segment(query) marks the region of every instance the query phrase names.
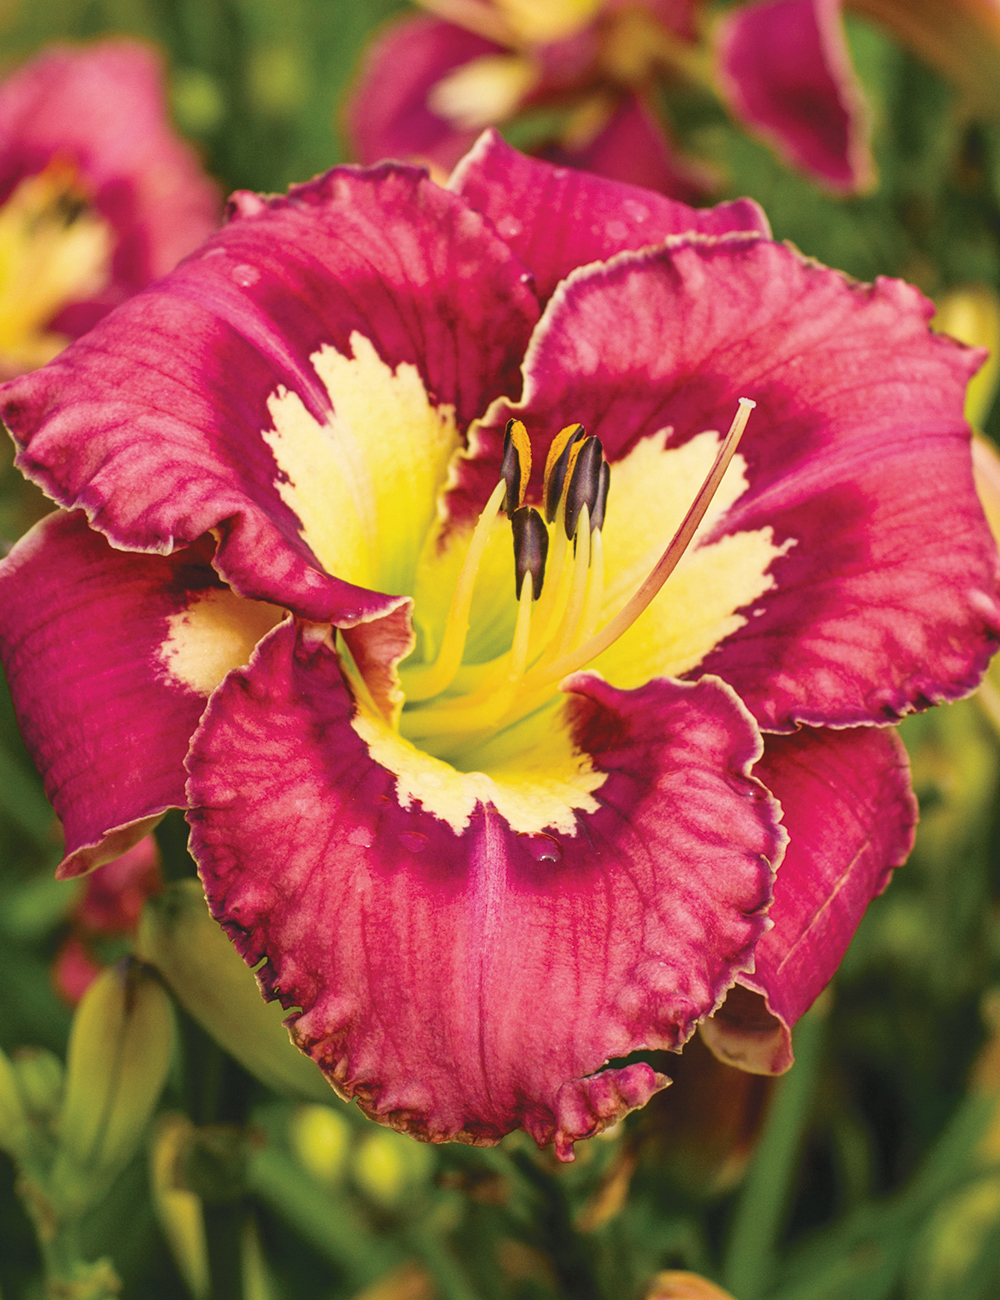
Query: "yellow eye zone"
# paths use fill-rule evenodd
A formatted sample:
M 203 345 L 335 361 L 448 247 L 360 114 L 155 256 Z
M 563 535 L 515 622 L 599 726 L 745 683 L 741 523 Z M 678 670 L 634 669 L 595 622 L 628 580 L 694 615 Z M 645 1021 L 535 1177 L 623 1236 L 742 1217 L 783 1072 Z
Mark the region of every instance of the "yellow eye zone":
M 66 304 L 88 298 L 102 289 L 109 279 L 114 239 L 108 223 L 93 211 L 74 165 L 57 157 L 41 172 L 22 181 L 0 208 L 0 369 L 16 372 L 38 367 L 56 356 L 70 340 L 49 329 L 51 321 Z
M 743 400 L 729 433 L 702 432 L 678 447 L 669 447 L 667 429 L 642 440 L 629 454 L 609 467 L 600 441 L 575 422 L 559 432 L 546 463 L 541 510 L 523 504 L 531 469 L 531 440 L 521 420 L 508 421 L 501 475 L 474 526 L 460 527 L 447 517 L 447 488 L 465 455 L 450 407 L 436 407 L 413 366 L 386 367 L 369 340 L 355 334 L 349 357 L 325 346 L 312 359 L 329 392 L 333 413 L 325 423 L 315 420 L 295 394 L 278 391 L 269 404 L 275 427 L 261 432 L 278 462 L 277 490 L 300 519 L 302 535 L 329 573 L 412 601 L 416 644 L 397 670 L 405 705 L 391 720 L 371 715 L 364 683 L 343 642 L 337 641 L 346 670 L 355 680 L 359 732 L 425 807 L 445 769 L 513 780 L 545 734 L 559 735 L 564 790 L 591 779 L 560 721 L 565 700 L 558 682 L 574 670 L 592 665 L 615 686 L 632 688 L 658 675 L 685 673 L 748 619 L 743 611 L 773 585 L 769 567 L 793 542 L 775 546 L 770 528 L 703 541 L 728 508 L 746 491 L 745 462 L 735 451 L 753 404 Z M 462 786 L 461 808 L 466 810 L 473 786 Z M 460 822 L 465 814 L 449 804 L 449 818 Z

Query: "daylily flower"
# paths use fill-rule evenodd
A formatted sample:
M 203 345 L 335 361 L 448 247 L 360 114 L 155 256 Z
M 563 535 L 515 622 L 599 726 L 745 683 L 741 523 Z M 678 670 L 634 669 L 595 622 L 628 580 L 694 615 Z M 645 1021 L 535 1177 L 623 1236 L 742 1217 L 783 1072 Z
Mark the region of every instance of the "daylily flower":
M 168 271 L 218 225 L 219 197 L 214 185 L 203 173 L 193 150 L 177 136 L 167 120 L 161 64 L 154 52 L 132 40 L 116 39 L 78 48 L 51 47 L 0 83 L 0 375 L 9 376 L 44 363 L 119 303 Z
M 633 1051 L 679 1047 L 708 1016 L 714 1050 L 764 1072 L 789 1064 L 789 1028 L 833 974 L 865 906 L 909 851 L 915 813 L 904 752 L 889 724 L 910 710 L 971 691 L 1000 638 L 996 552 L 974 492 L 962 393 L 982 354 L 928 331 L 931 304 L 900 281 L 861 286 L 770 240 L 763 216 L 749 200 L 697 212 L 655 194 L 523 157 L 487 131 L 443 189 L 405 165 L 336 169 L 282 197 L 234 196 L 229 223 L 165 279 L 124 305 L 50 364 L 0 390 L 22 468 L 65 509 L 36 525 L 0 567 L 0 641 L 21 725 L 67 833 L 66 876 L 118 855 L 171 806 L 186 807 L 208 902 L 269 997 L 282 1000 L 294 1039 L 369 1116 L 427 1139 L 488 1143 L 519 1126 L 562 1156 L 667 1083 Z
M 568 111 L 557 137 L 545 143 L 545 155 L 618 179 L 643 184 L 679 198 L 693 198 L 713 187 L 712 174 L 677 153 L 655 108 L 657 80 L 679 75 L 720 93 L 742 124 L 762 134 L 790 163 L 836 191 L 852 192 L 868 187 L 874 177 L 867 118 L 840 21 L 839 0 L 764 0 L 729 11 L 712 32 L 697 0 L 570 0 L 556 5 L 535 0 L 421 0 L 443 17 L 415 16 L 398 20 L 372 46 L 347 113 L 350 135 L 360 160 L 371 163 L 382 157 L 419 157 L 447 170 L 470 145 L 478 129 L 549 105 Z
M 870 113 L 853 67 L 842 23 L 842 0 L 756 0 L 730 8 L 716 21 L 694 0 L 418 0 L 432 15 L 407 16 L 390 25 L 370 48 L 345 116 L 357 158 L 369 164 L 386 157 L 419 159 L 447 173 L 486 124 L 529 123 L 533 112 L 562 110 L 564 119 L 541 133 L 538 152 L 552 159 L 689 200 L 715 187 L 712 172 L 677 151 L 657 109 L 657 83 L 678 76 L 719 95 L 741 126 L 761 136 L 788 163 L 835 193 L 858 193 L 874 185 Z M 993 0 L 843 0 L 877 22 L 962 88 L 973 110 L 995 115 L 1000 108 L 1000 6 Z
M 538 152 L 551 159 L 691 201 L 715 187 L 715 173 L 676 150 L 654 105 L 657 79 L 682 67 L 702 74 L 695 22 L 696 0 L 644 0 L 635 4 L 612 0 L 444 0 L 420 0 L 433 13 L 404 17 L 388 26 L 369 48 L 344 117 L 355 156 L 367 164 L 388 157 L 419 160 L 445 176 L 485 126 L 507 122 L 537 110 L 562 110 L 564 120 L 541 135 Z

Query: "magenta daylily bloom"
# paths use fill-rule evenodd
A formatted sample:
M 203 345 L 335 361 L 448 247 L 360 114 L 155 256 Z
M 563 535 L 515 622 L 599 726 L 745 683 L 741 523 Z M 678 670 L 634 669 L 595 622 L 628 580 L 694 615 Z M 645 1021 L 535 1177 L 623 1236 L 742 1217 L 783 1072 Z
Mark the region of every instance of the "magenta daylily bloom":
M 172 268 L 218 226 L 221 196 L 200 167 L 193 149 L 179 138 L 168 122 L 160 60 L 152 50 L 132 40 L 113 39 L 82 47 L 50 47 L 0 83 L 0 374 L 11 375 L 44 363 L 118 304 Z
M 369 48 L 344 117 L 355 157 L 367 164 L 391 157 L 426 163 L 443 179 L 485 126 L 509 121 L 522 113 L 555 106 L 568 112 L 563 128 L 541 143 L 537 152 L 552 160 L 692 202 L 712 189 L 716 179 L 709 170 L 678 152 L 653 106 L 656 77 L 673 69 L 678 52 L 696 50 L 695 0 L 647 0 L 639 4 L 623 4 L 618 0 L 563 0 L 556 4 L 530 0 L 461 0 L 456 4 L 426 0 L 425 8 L 446 14 L 406 16 L 389 25 Z
M 904 752 L 889 724 L 911 710 L 973 690 L 1000 636 L 996 551 L 974 492 L 962 393 L 982 354 L 929 332 L 930 303 L 897 280 L 862 287 L 774 242 L 751 201 L 697 212 L 653 193 L 522 157 L 488 131 L 458 167 L 446 191 L 405 165 L 336 169 L 283 197 L 235 196 L 230 223 L 165 279 L 122 307 L 45 368 L 4 386 L 0 404 L 25 472 L 65 508 L 31 530 L 0 568 L 0 641 L 21 725 L 67 832 L 66 876 L 120 854 L 171 806 L 186 807 L 208 902 L 269 996 L 286 1005 L 294 1039 L 371 1117 L 427 1139 L 491 1142 L 519 1126 L 569 1159 L 574 1146 L 666 1084 L 634 1051 L 680 1047 L 700 1023 L 716 1053 L 761 1072 L 788 1065 L 788 1029 L 832 975 L 868 902 L 909 851 L 915 814 Z
M 535 0 L 466 0 L 445 4 L 424 0 L 427 8 L 444 12 L 451 20 L 423 15 L 399 19 L 372 45 L 346 116 L 356 155 L 369 164 L 384 157 L 419 158 L 447 171 L 472 143 L 479 126 L 511 120 L 524 111 L 548 104 L 572 108 L 562 139 L 546 144 L 544 156 L 687 200 L 712 188 L 710 173 L 678 154 L 649 103 L 656 79 L 679 74 L 713 86 L 742 125 L 762 135 L 785 160 L 831 190 L 848 193 L 868 188 L 874 180 L 866 105 L 852 67 L 840 16 L 840 0 L 760 0 L 731 9 L 709 33 L 695 0 L 625 4 L 610 0 L 569 0 L 555 6 Z

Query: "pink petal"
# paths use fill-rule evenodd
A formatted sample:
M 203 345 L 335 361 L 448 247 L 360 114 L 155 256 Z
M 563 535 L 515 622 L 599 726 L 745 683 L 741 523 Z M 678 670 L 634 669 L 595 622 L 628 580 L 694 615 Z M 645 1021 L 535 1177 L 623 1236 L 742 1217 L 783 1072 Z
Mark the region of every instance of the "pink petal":
M 871 186 L 875 180 L 867 106 L 853 70 L 840 16 L 841 0 L 760 0 L 734 9 L 720 21 L 717 38 L 717 74 L 734 114 L 764 137 L 784 159 L 835 191 L 854 194 Z
M 147 835 L 123 855 L 92 872 L 87 878 L 83 895 L 75 910 L 75 921 L 80 926 L 94 934 L 126 934 L 135 929 L 146 900 L 161 891 L 163 886 L 158 848 L 153 835 Z
M 557 284 L 577 268 L 626 250 L 661 243 L 666 237 L 690 231 L 713 236 L 744 230 L 770 235 L 766 217 L 753 200 L 742 200 L 699 210 L 650 191 L 573 169 L 555 167 L 515 151 L 492 129 L 485 132 L 454 173 L 449 186 L 490 219 L 521 261 L 533 271 L 539 296 L 545 302 L 553 293 Z
M 448 172 L 473 143 L 478 132 L 458 129 L 429 109 L 426 102 L 433 87 L 452 70 L 486 54 L 503 52 L 503 47 L 461 27 L 427 15 L 414 15 L 390 24 L 369 46 L 343 115 L 353 154 L 367 166 L 386 158 L 431 162 Z
M 205 698 L 169 678 L 160 656 L 169 616 L 185 607 L 192 592 L 220 585 L 205 556 L 185 551 L 169 557 L 131 555 L 114 550 L 77 515 L 57 513 L 44 518 L 16 546 L 0 567 L 0 650 L 24 739 L 44 777 L 46 791 L 64 825 L 67 855 L 57 874 L 68 878 L 116 858 L 139 842 L 168 807 L 185 805 L 183 761 L 191 735 L 203 711 Z
M 686 203 L 693 203 L 711 191 L 714 177 L 707 170 L 679 154 L 668 138 L 661 123 L 637 94 L 625 95 L 607 124 L 586 147 L 573 151 L 561 149 L 547 150 L 544 156 L 553 162 L 572 166 L 624 184 L 645 188 Z
M 516 836 L 492 803 L 477 802 L 462 833 L 417 802 L 402 808 L 394 774 L 374 761 L 351 723 L 354 708 L 332 651 L 285 624 L 263 640 L 249 668 L 231 675 L 212 699 L 189 756 L 192 842 L 212 908 L 260 979 L 263 991 L 292 1009 L 292 1033 L 344 1095 L 355 1096 L 372 1117 L 428 1139 L 491 1143 L 519 1125 L 569 1159 L 573 1143 L 649 1097 L 664 1081 L 643 1064 L 602 1072 L 609 1059 L 643 1047 L 678 1047 L 740 971 L 750 967 L 783 838 L 768 793 L 747 774 L 760 749 L 755 727 L 731 692 L 713 680 L 687 686 L 662 680 L 627 694 L 586 673 L 571 679 L 568 718 L 575 743 L 607 777 L 596 793 L 597 811 L 576 814 L 578 833 Z
M 962 414 L 964 386 L 983 355 L 927 330 L 933 307 L 914 289 L 891 279 L 860 286 L 780 245 L 746 235 L 618 255 L 608 266 L 581 269 L 554 296 L 533 338 L 526 363 L 524 406 L 497 403 L 479 437 L 477 458 L 466 462 L 448 508 L 459 519 L 472 513 L 496 480 L 503 424 L 512 413 L 523 419 L 534 442 L 536 465 L 543 465 L 551 437 L 569 421 L 582 421 L 614 462 L 645 436 L 672 426 L 675 446 L 704 430 L 726 430 L 742 396 L 757 401 L 741 445 L 749 487 L 706 540 L 742 530 L 773 528 L 775 545 L 793 544 L 769 569 L 776 585 L 744 613 L 747 622 L 706 656 L 698 670 L 716 673 L 734 687 L 765 730 L 790 730 L 797 722 L 842 726 L 893 720 L 913 709 L 966 694 L 976 686 L 1000 636 L 996 550 L 973 489 L 968 429 Z
M 78 935 L 70 934 L 57 952 L 50 970 L 51 981 L 61 999 L 71 1006 L 75 1006 L 82 998 L 89 987 L 101 972 L 103 967 Z
M 352 331 L 364 335 L 387 364 L 414 363 L 436 403 L 454 404 L 464 425 L 495 396 L 520 388 L 519 363 L 538 309 L 523 267 L 477 213 L 412 169 L 387 166 L 367 172 L 342 167 L 292 191 L 287 198 L 237 195 L 230 224 L 169 276 L 121 308 L 49 365 L 0 389 L 3 417 L 21 448 L 18 465 L 63 506 L 86 509 L 92 524 L 123 549 L 168 552 L 217 528 L 222 536 L 214 564 L 239 593 L 289 606 L 304 617 L 348 625 L 387 613 L 399 603 L 327 577 L 300 536 L 300 521 L 280 497 L 277 465 L 261 431 L 272 427 L 267 401 L 281 386 L 298 394 L 314 419 L 327 419 L 330 400 L 309 359 L 325 343 L 350 356 Z
M 912 847 L 917 814 L 905 749 L 894 730 L 859 728 L 841 731 L 801 731 L 788 737 L 767 736 L 764 757 L 754 770 L 780 801 L 790 841 L 777 876 L 770 916 L 774 925 L 756 946 L 754 973 L 743 975 L 716 1016 L 701 1029 L 719 1058 L 757 1073 L 780 1073 L 792 1063 L 790 1030 L 834 975 L 870 900 L 886 888 L 893 869 L 904 862 Z
M 166 105 L 162 61 L 153 50 L 131 39 L 116 38 L 81 47 L 51 46 L 0 83 L 0 203 L 22 179 L 42 170 L 57 155 L 74 161 L 92 192 L 95 209 L 108 220 L 116 236 L 111 286 L 101 298 L 64 312 L 58 322 L 61 331 L 79 335 L 114 305 L 169 270 L 218 226 L 221 208 L 217 186 L 204 174 L 195 152 L 171 127 Z

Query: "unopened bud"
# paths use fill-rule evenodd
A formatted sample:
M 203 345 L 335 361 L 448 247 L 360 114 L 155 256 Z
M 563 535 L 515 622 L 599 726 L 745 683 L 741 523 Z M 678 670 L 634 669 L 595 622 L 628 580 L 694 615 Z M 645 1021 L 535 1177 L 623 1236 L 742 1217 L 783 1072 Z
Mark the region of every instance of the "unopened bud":
M 343 1172 L 351 1140 L 351 1126 L 343 1116 L 328 1106 L 306 1105 L 298 1108 L 292 1117 L 289 1127 L 290 1144 L 301 1165 L 321 1184 L 331 1188 L 337 1184 Z
M 64 1085 L 64 1068 L 62 1062 L 51 1052 L 43 1048 L 27 1047 L 18 1049 L 14 1054 L 13 1066 L 22 1102 L 27 1113 L 30 1118 L 44 1123 L 53 1120 L 58 1114 L 62 1104 Z
M 30 1141 L 30 1131 L 25 1110 L 19 1089 L 15 1070 L 9 1058 L 0 1049 L 0 1148 L 19 1160 L 27 1153 Z
M 425 1179 L 430 1173 L 433 1157 L 428 1147 L 389 1130 L 372 1132 L 356 1149 L 353 1165 L 354 1177 L 361 1189 L 374 1201 L 389 1206 L 396 1204 L 413 1185 Z
M 154 972 L 130 958 L 102 973 L 85 994 L 74 1019 L 69 1041 L 66 1093 L 59 1126 L 59 1148 L 53 1168 L 54 1194 L 69 1212 L 77 1212 L 98 1198 L 135 1152 L 165 1083 L 173 1046 L 173 1016 L 168 995 Z
M 150 1178 L 153 1204 L 159 1223 L 177 1266 L 195 1300 L 202 1300 L 210 1293 L 210 1271 L 204 1215 L 201 1199 L 184 1185 L 180 1173 L 184 1157 L 194 1134 L 194 1127 L 185 1116 L 178 1114 L 164 1115 L 158 1124 L 150 1150 Z
M 969 382 L 966 394 L 965 413 L 967 420 L 976 428 L 981 428 L 991 408 L 1000 378 L 1000 300 L 995 290 L 983 283 L 951 290 L 942 297 L 932 324 L 936 330 L 949 334 L 964 343 L 989 349 L 989 355 L 982 367 Z
M 187 879 L 173 882 L 164 892 L 146 904 L 137 940 L 137 950 L 142 959 L 156 967 L 185 1009 L 224 1049 L 266 1085 L 280 1093 L 318 1101 L 331 1101 L 333 1093 L 317 1065 L 295 1047 L 282 1021 L 285 1013 L 278 1002 L 264 1002 L 253 975 L 210 914 L 199 881 Z

